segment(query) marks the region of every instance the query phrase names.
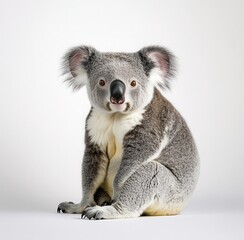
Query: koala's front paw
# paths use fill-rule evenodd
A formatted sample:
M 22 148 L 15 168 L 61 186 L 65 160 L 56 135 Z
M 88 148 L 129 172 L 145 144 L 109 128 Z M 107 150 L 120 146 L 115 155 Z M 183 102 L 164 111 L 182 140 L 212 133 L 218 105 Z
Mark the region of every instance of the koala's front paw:
M 66 213 L 72 213 L 71 210 L 71 209 L 74 204 L 73 202 L 63 202 L 59 204 L 57 209 L 57 213 L 61 213 L 59 212 Z
M 75 204 L 72 202 L 63 202 L 59 204 L 57 209 L 57 213 L 61 213 L 59 212 L 66 213 L 77 214 L 81 214 L 83 210 L 88 206 L 80 203 L 79 204 Z
M 93 201 L 89 201 L 89 203 L 85 202 L 79 203 L 80 204 L 75 204 L 72 202 L 63 202 L 58 205 L 57 212 L 58 213 L 62 212 L 63 213 L 80 214 L 88 207 L 93 206 L 94 206 L 97 204 Z

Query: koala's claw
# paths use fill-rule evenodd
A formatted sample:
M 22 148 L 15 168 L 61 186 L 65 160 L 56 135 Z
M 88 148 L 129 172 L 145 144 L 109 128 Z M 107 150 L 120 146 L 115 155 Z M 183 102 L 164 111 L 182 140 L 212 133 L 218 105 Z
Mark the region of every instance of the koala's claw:
M 61 213 L 59 212 L 65 213 L 65 210 L 60 208 L 59 206 L 57 209 L 57 213 Z
M 81 219 L 89 218 L 86 216 L 86 210 L 84 210 L 81 214 Z

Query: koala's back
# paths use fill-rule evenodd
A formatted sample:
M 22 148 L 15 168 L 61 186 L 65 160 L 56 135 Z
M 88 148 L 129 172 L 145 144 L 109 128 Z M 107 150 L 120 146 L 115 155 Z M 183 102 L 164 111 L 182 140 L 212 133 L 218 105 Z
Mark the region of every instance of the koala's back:
M 199 173 L 199 158 L 197 148 L 194 140 L 185 120 L 169 101 L 161 95 L 159 91 L 155 90 L 154 97 L 151 103 L 147 107 L 140 125 L 137 125 L 132 132 L 127 134 L 136 136 L 138 132 L 145 131 L 144 145 L 145 144 L 150 144 L 153 149 L 157 141 L 161 141 L 161 144 L 159 148 L 155 150 L 155 154 L 151 158 L 151 160 L 159 162 L 169 169 L 176 178 L 180 184 L 179 192 L 181 197 L 183 197 L 181 194 L 183 191 L 186 197 L 193 191 L 197 182 Z M 153 132 L 155 138 L 149 143 L 147 141 L 147 132 Z M 124 142 L 129 142 L 130 136 L 125 136 Z M 141 140 L 139 144 L 143 144 Z

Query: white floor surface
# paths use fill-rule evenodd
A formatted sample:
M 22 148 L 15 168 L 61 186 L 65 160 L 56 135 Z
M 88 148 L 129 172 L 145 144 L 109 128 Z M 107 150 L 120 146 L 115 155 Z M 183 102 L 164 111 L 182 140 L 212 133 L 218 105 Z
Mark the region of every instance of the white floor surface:
M 102 220 L 98 221 L 92 220 L 86 220 L 80 219 L 80 215 L 63 214 L 59 214 L 48 212 L 11 212 L 5 211 L 0 213 L 0 239 L 7 240 L 22 240 L 50 239 L 54 240 L 59 239 L 104 239 L 108 240 L 131 239 L 168 239 L 192 239 L 196 240 L 203 239 L 228 239 L 232 240 L 239 239 L 244 239 L 244 211 L 231 211 L 205 212 L 189 211 L 185 210 L 181 215 L 162 217 L 142 217 L 134 219 Z

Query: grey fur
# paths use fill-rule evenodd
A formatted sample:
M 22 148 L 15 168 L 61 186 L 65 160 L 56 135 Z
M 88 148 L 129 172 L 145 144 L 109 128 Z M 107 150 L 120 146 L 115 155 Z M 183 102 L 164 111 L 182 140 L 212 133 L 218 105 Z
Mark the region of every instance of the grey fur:
M 71 75 L 68 80 L 72 86 L 76 89 L 86 84 L 92 107 L 86 121 L 85 150 L 82 167 L 82 182 L 83 196 L 79 205 L 68 202 L 61 203 L 58 207 L 58 211 L 70 213 L 82 213 L 83 217 L 99 219 L 108 218 L 115 218 L 136 217 L 143 214 L 150 215 L 165 215 L 178 214 L 186 205 L 197 183 L 199 171 L 199 159 L 196 146 L 190 131 L 185 121 L 176 109 L 162 96 L 161 90 L 169 87 L 169 82 L 175 71 L 174 57 L 167 49 L 156 46 L 151 46 L 134 53 L 101 53 L 90 47 L 83 46 L 73 49 L 65 55 L 65 72 Z M 133 116 L 129 114 L 143 109 L 142 119 L 123 136 L 121 161 L 113 182 L 113 195 L 109 194 L 104 186 L 111 160 L 108 151 L 108 144 L 104 150 L 101 143 L 95 143 L 89 128 L 89 122 L 97 111 L 102 115 L 111 116 L 115 121 L 124 115 Z M 126 85 L 128 105 L 124 110 L 111 110 L 109 100 L 109 84 L 116 79 L 121 79 Z M 151 74 L 156 69 L 161 72 L 162 82 L 157 82 L 152 89 Z M 87 74 L 87 83 L 76 83 L 76 78 L 83 73 Z M 129 85 L 132 78 L 137 80 L 137 87 L 133 88 Z M 107 84 L 103 87 L 98 85 L 100 79 L 104 79 Z M 115 134 L 114 138 L 120 137 Z

